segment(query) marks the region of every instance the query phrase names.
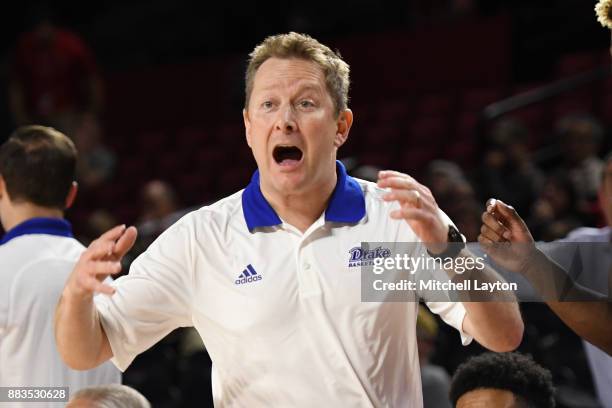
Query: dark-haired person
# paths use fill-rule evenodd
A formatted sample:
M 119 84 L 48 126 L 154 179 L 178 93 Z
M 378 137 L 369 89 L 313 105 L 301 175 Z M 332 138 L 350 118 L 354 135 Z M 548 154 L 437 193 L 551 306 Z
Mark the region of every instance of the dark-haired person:
M 495 353 L 487 352 L 476 356 L 472 357 L 458 367 L 451 380 L 450 399 L 456 408 L 484 407 L 507 408 L 553 408 L 555 404 L 552 377 L 550 371 L 539 365 L 531 358 L 518 352 L 508 353 Z
M 567 236 L 566 241 L 577 243 L 581 242 L 600 243 L 591 247 L 599 252 L 581 259 L 585 264 L 583 276 L 591 281 L 586 286 L 569 278 L 568 273 L 535 247 L 533 237 L 520 215 L 509 205 L 499 200 L 492 201 L 482 216 L 483 225 L 478 239 L 485 249 L 498 264 L 512 272 L 525 276 L 554 312 L 579 336 L 612 356 L 612 272 L 611 268 L 612 260 L 612 153 L 606 157 L 599 195 L 600 203 L 608 225 L 598 229 L 578 229 Z M 510 242 L 512 246 L 497 246 L 493 244 Z
M 442 255 L 463 241 L 450 220 L 439 208 L 430 191 L 407 175 L 390 171 L 379 172 L 378 184 L 350 178 L 342 164 L 336 160 L 338 149 L 346 142 L 354 117 L 348 106 L 349 68 L 340 56 L 308 35 L 289 33 L 268 38 L 253 50 L 247 71 L 245 106 L 243 112 L 246 138 L 259 168 L 245 189 L 189 214 L 171 226 L 131 265 L 129 275 L 118 278 L 111 287 L 98 280 L 121 269 L 118 261 L 134 240 L 135 230 L 118 227 L 94 242 L 80 260 L 67 283 L 57 311 L 56 338 L 61 354 L 69 364 L 81 368 L 92 367 L 111 358 L 123 370 L 140 354 L 177 327 L 196 327 L 213 361 L 213 397 L 217 406 L 334 407 L 421 407 L 422 401 L 416 335 L 417 302 L 361 302 L 361 263 L 350 255 L 364 241 L 417 243 L 411 255 L 427 257 L 426 249 Z M 513 350 L 522 340 L 523 324 L 514 297 L 500 302 L 468 302 L 428 301 L 427 306 L 459 331 L 465 344 L 473 337 L 484 346 L 497 351 Z M 111 295 L 92 298 L 97 291 Z M 497 278 L 485 273 L 482 279 Z
M 103 85 L 93 51 L 79 34 L 69 30 L 59 24 L 50 2 L 38 2 L 30 10 L 29 30 L 19 36 L 9 62 L 8 77 L 9 105 L 15 125 L 19 126 L 34 123 L 52 126 L 74 137 L 82 114 L 88 113 L 97 115 L 103 106 Z
M 63 219 L 64 210 L 72 206 L 78 188 L 74 180 L 77 153 L 72 141 L 58 131 L 44 126 L 28 126 L 17 129 L 0 148 L 0 220 L 6 232 L 0 241 L 0 387 L 68 387 L 71 392 L 90 385 L 119 383 L 121 379 L 119 371 L 109 363 L 89 371 L 75 371 L 64 364 L 57 351 L 53 331 L 53 313 L 66 280 L 84 248 L 72 235 L 70 223 Z M 60 406 L 64 405 L 38 402 L 36 406 Z
M 496 262 L 508 267 L 510 271 L 524 275 L 542 296 L 552 310 L 577 334 L 584 339 L 584 346 L 591 370 L 598 397 L 604 408 L 612 407 L 612 151 L 605 159 L 598 192 L 599 202 L 607 224 L 600 228 L 578 228 L 567 235 L 561 242 L 574 245 L 575 251 L 568 251 L 569 246 L 560 246 L 556 252 L 564 251 L 565 254 L 552 253 L 546 254 L 536 251 L 530 253 L 525 251 L 533 242 L 530 232 L 517 212 L 499 200 L 495 203 L 493 213 L 483 213 L 483 225 L 480 241 L 486 244 L 501 242 L 506 240 L 514 244 L 512 256 L 501 257 L 501 253 L 490 253 Z M 569 279 L 567 273 L 554 263 L 549 261 L 549 257 L 556 261 L 579 252 L 582 272 L 575 279 Z M 554 288 L 565 288 L 565 299 L 560 299 L 559 293 L 555 293 Z M 568 265 L 567 259 L 561 265 Z M 515 262 L 507 262 L 512 257 Z

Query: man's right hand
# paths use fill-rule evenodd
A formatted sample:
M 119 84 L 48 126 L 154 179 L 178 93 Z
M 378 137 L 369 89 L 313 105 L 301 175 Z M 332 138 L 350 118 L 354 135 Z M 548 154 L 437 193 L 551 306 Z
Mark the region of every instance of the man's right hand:
M 97 293 L 112 295 L 116 290 L 103 282 L 106 278 L 121 271 L 121 260 L 134 244 L 138 232 L 135 227 L 126 228 L 124 224 L 111 229 L 92 242 L 86 250 L 82 253 L 71 274 L 64 290 L 64 295 L 70 297 L 83 300 L 90 299 Z
M 525 223 L 513 207 L 512 207 L 499 200 L 492 199 L 487 202 L 487 209 L 482 215 L 483 224 L 478 239 L 483 249 L 496 263 L 512 272 L 519 273 L 524 273 L 528 263 L 536 253 L 537 250 L 532 236 L 528 228 Z

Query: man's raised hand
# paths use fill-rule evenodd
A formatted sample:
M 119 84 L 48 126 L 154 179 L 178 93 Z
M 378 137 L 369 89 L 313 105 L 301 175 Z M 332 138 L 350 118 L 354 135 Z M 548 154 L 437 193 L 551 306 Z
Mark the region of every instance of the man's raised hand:
M 136 228 L 120 225 L 109 230 L 92 242 L 86 250 L 82 253 L 69 278 L 64 291 L 65 295 L 74 296 L 83 299 L 92 297 L 97 293 L 112 295 L 116 290 L 103 282 L 108 276 L 119 273 L 121 269 L 121 260 L 134 244 L 137 234 Z
M 432 252 L 439 252 L 445 248 L 447 242 L 448 226 L 444 220 L 437 204 L 429 188 L 419 183 L 409 175 L 394 171 L 385 170 L 379 172 L 377 185 L 382 188 L 392 188 L 383 198 L 386 201 L 396 201 L 400 204 L 400 208 L 391 212 L 390 216 L 395 219 L 404 219 L 418 236 L 428 247 Z

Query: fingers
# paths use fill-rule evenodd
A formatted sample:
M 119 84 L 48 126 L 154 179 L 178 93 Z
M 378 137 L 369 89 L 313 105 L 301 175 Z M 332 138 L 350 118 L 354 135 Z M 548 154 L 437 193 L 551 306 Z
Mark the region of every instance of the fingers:
M 110 241 L 108 240 L 116 241 L 121 235 L 125 231 L 126 227 L 125 225 L 119 225 L 107 231 L 98 238 L 97 241 Z
M 421 208 L 423 204 L 422 196 L 419 191 L 415 190 L 400 190 L 394 189 L 389 193 L 382 197 L 386 201 L 398 201 L 403 204 L 408 204 L 416 208 Z
M 94 240 L 90 245 L 86 251 L 82 255 L 86 260 L 90 260 L 103 259 L 111 256 L 114 250 L 115 242 L 113 241 L 104 241 Z
M 131 227 L 127 228 L 116 243 L 114 244 L 113 254 L 119 259 L 123 258 L 127 252 L 131 249 L 134 244 L 137 237 L 137 231 L 135 227 L 131 226 Z
M 482 234 L 480 234 L 477 238 L 479 243 L 485 245 L 485 249 L 487 249 L 487 247 L 495 243 L 494 241 L 487 237 Z
M 481 229 L 481 233 L 488 236 L 496 241 L 501 241 L 510 239 L 511 233 L 509 229 L 503 224 L 493 215 L 489 212 L 483 212 L 481 219 L 483 223 Z
M 89 259 L 102 259 L 106 257 L 109 257 L 113 254 L 114 250 L 115 241 L 121 237 L 125 230 L 125 225 L 119 225 L 107 231 L 91 243 L 85 253 L 85 257 Z
M 382 180 L 391 177 L 410 178 L 408 179 L 414 180 L 411 176 L 407 175 L 407 174 L 392 170 L 383 170 L 379 171 L 378 176 L 379 180 Z
M 487 210 L 482 216 L 483 225 L 481 229 L 481 235 L 486 238 L 494 242 L 533 243 L 534 241 L 526 224 L 518 214 L 514 208 L 497 199 L 489 199 L 487 202 Z
M 131 248 L 133 246 L 137 236 L 137 231 L 135 227 L 130 227 L 126 229 L 124 225 L 113 228 L 91 243 L 85 254 L 87 258 L 92 260 L 97 259 L 101 260 L 103 259 L 120 260 Z
M 91 294 L 98 293 L 103 293 L 109 295 L 115 294 L 115 289 L 108 285 L 103 283 L 99 280 L 95 278 L 88 276 L 82 280 L 80 285 L 82 290 L 86 292 Z
M 388 176 L 384 178 L 379 178 L 377 185 L 382 188 L 405 189 L 420 189 L 425 187 L 417 182 L 412 177 L 405 175 L 401 176 Z
M 120 272 L 122 268 L 120 262 L 116 261 L 91 261 L 88 266 L 88 275 L 97 277 L 99 279 L 103 279 L 110 275 L 116 274 Z
M 109 261 L 91 260 L 81 259 L 77 264 L 75 268 L 78 276 L 85 277 L 92 277 L 101 281 L 107 277 L 107 276 L 119 273 L 122 269 L 122 264 L 118 261 Z
M 499 220 L 510 228 L 518 227 L 524 230 L 526 226 L 524 222 L 513 207 L 509 205 L 498 199 L 492 199 L 491 205 L 488 204 L 487 211 L 491 207 L 493 213 L 494 211 Z
M 111 261 L 89 260 L 82 256 L 77 263 L 74 270 L 69 279 L 67 284 L 65 293 L 75 296 L 81 299 L 85 299 L 90 298 L 97 293 L 103 293 L 111 295 L 115 292 L 114 288 L 103 283 L 104 278 L 117 273 L 121 271 L 121 264 L 117 261 Z
M 485 225 L 483 225 L 480 230 L 480 236 L 484 237 L 493 242 L 507 242 L 507 239 L 497 233 L 492 229 Z
M 107 277 L 118 273 L 122 270 L 121 259 L 134 244 L 137 234 L 136 228 L 132 227 L 126 229 L 126 225 L 121 225 L 111 229 L 103 234 L 97 239 L 91 243 L 89 247 L 84 251 L 76 265 L 74 270 L 67 284 L 69 289 L 67 293 L 72 293 L 83 298 L 91 297 L 96 293 L 104 293 L 110 295 L 114 293 L 114 288 L 101 282 Z
M 391 188 L 392 190 L 382 198 L 386 201 L 398 201 L 403 205 L 408 204 L 416 208 L 431 207 L 432 202 L 434 201 L 430 191 L 423 185 L 417 182 L 411 177 L 405 174 L 394 171 L 388 170 L 379 172 L 379 179 L 377 185 L 382 188 Z

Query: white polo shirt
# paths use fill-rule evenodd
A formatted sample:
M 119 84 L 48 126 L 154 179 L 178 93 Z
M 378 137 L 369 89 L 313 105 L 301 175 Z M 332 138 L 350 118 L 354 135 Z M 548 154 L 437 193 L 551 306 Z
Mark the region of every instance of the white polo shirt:
M 0 242 L 0 387 L 69 387 L 70 395 L 82 388 L 89 386 L 121 382 L 121 374 L 112 364 L 106 363 L 96 369 L 85 371 L 72 370 L 64 364 L 56 348 L 53 323 L 55 309 L 67 279 L 84 248 L 81 244 L 72 237 L 70 224 L 66 220 L 43 218 L 33 218 L 18 225 L 7 232 Z M 36 402 L 28 404 L 0 403 L 0 406 L 63 407 L 65 403 L 50 403 Z
M 422 407 L 422 396 L 416 338 L 417 302 L 360 302 L 360 267 L 349 266 L 350 250 L 361 245 L 362 241 L 420 241 L 407 224 L 388 217 L 393 205 L 382 200 L 383 191 L 374 184 L 349 177 L 338 161 L 338 181 L 326 211 L 305 233 L 282 221 L 261 194 L 257 171 L 245 190 L 187 215 L 162 234 L 132 265 L 129 275 L 115 281 L 116 293 L 111 297 L 97 297 L 96 304 L 113 351 L 115 364 L 123 371 L 137 356 L 178 326 L 196 326 L 213 361 L 213 391 L 215 406 L 258 407 Z M 429 308 L 460 331 L 465 312 L 461 303 L 428 303 Z

